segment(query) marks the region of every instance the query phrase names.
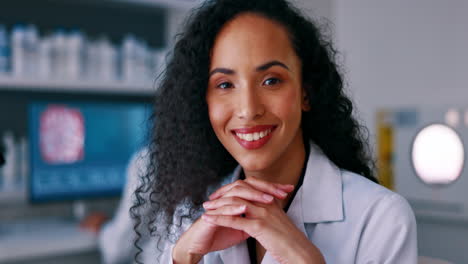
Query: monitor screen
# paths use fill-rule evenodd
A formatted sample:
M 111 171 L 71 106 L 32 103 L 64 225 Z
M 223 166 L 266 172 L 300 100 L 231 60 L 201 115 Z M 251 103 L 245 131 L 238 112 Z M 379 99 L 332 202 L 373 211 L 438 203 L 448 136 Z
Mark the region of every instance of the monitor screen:
M 132 155 L 144 147 L 147 136 L 148 127 L 148 120 L 151 108 L 144 103 L 50 102 L 41 101 L 29 104 L 30 175 L 29 194 L 31 202 L 70 200 L 114 196 L 121 194 L 126 178 L 126 168 Z

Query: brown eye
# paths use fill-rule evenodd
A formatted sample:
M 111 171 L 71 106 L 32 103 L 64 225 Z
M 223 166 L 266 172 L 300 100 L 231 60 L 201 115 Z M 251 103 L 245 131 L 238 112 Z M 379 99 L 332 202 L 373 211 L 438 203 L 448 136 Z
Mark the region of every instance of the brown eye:
M 217 88 L 223 89 L 227 89 L 232 88 L 232 83 L 226 82 L 224 82 L 219 84 L 218 83 Z
M 281 80 L 277 78 L 270 78 L 266 80 L 265 80 L 263 84 L 266 85 L 270 86 L 275 85 L 281 82 Z

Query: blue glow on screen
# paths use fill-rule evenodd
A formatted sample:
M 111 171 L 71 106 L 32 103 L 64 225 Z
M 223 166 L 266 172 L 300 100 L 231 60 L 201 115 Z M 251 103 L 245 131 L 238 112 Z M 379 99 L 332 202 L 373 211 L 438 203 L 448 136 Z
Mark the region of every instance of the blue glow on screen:
M 29 111 L 30 170 L 30 199 L 34 202 L 43 201 L 83 199 L 97 197 L 116 196 L 121 193 L 126 180 L 126 168 L 131 157 L 145 145 L 148 134 L 150 107 L 142 103 L 86 103 L 64 102 L 36 102 L 29 105 Z

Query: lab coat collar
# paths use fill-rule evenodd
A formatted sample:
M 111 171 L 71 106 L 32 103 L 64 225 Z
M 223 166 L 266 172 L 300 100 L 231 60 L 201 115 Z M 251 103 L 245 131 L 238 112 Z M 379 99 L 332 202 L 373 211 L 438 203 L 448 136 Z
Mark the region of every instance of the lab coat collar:
M 333 162 L 329 160 L 319 147 L 310 141 L 310 152 L 303 184 L 301 188 L 302 192 L 301 202 L 303 214 L 304 223 L 315 223 L 340 221 L 344 220 L 343 191 L 341 171 Z
M 303 183 L 293 200 L 287 213 L 292 222 L 307 236 L 304 223 L 316 223 L 340 221 L 344 220 L 342 193 L 342 181 L 340 169 L 329 160 L 319 147 L 310 141 L 310 151 Z M 220 256 L 224 263 L 250 263 L 249 255 L 246 240 L 230 248 L 220 251 Z M 240 178 L 242 169 L 239 165 L 234 171 L 231 180 L 233 182 Z M 267 251 L 261 263 L 277 263 Z

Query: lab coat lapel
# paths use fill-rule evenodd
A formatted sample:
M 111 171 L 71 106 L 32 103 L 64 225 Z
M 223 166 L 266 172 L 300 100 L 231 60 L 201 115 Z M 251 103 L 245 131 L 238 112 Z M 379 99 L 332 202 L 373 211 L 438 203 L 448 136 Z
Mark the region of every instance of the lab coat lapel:
M 310 152 L 303 184 L 301 188 L 303 193 L 302 198 L 302 213 L 304 223 L 318 223 L 340 221 L 344 220 L 342 184 L 341 171 L 333 162 L 329 160 L 319 147 L 310 141 Z

